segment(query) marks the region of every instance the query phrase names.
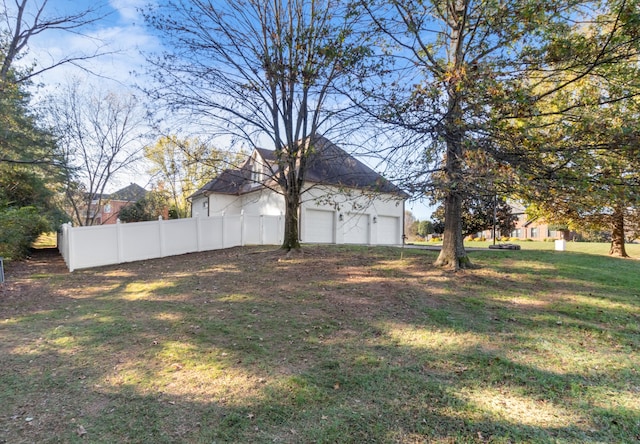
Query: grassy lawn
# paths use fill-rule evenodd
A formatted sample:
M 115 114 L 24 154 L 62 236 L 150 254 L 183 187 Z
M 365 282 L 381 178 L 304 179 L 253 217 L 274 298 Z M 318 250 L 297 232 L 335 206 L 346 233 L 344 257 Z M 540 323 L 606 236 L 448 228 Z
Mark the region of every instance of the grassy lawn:
M 67 273 L 57 257 L 36 257 L 29 263 L 12 263 L 7 266 L 7 282 L 0 292 L 0 443 L 121 443 L 231 443 L 517 443 L 627 443 L 640 441 L 640 260 L 611 258 L 589 251 L 559 252 L 529 249 L 525 242 L 521 251 L 473 251 L 470 259 L 481 268 L 451 274 L 431 266 L 438 252 L 406 249 L 353 247 L 306 247 L 303 255 L 287 258 L 273 248 L 246 247 Z M 629 249 L 638 258 L 640 251 Z
M 567 252 L 603 255 L 609 255 L 610 243 L 573 242 L 566 242 L 565 247 Z M 554 242 L 529 241 L 506 241 L 501 243 L 508 243 L 520 245 L 523 250 L 532 250 L 555 251 L 555 246 Z M 640 258 L 640 243 L 630 244 L 628 242 L 625 246 L 628 255 L 636 258 Z M 486 248 L 494 242 L 490 241 L 465 241 L 465 247 L 470 248 Z M 441 243 L 421 242 L 415 242 L 416 245 L 431 246 L 441 246 Z

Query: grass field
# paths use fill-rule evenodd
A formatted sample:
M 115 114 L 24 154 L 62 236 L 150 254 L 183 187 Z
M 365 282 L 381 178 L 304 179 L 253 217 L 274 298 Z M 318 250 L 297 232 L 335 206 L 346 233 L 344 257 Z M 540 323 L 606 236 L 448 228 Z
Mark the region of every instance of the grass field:
M 609 253 L 610 243 L 571 242 L 565 242 L 566 252 L 592 254 L 605 256 Z M 554 242 L 526 241 L 508 241 L 507 243 L 519 244 L 523 250 L 531 250 L 554 251 L 555 247 Z M 640 258 L 640 243 L 629 243 L 625 245 L 627 253 L 630 257 Z M 475 242 L 477 241 L 469 241 L 465 242 L 465 247 L 476 248 L 486 248 L 493 243 L 490 241 Z
M 245 247 L 68 273 L 58 257 L 40 254 L 29 262 L 8 264 L 6 285 L 0 289 L 0 443 L 116 443 L 220 443 L 424 443 L 627 443 L 640 441 L 640 260 L 608 258 L 595 251 L 574 251 L 594 244 L 568 243 L 568 252 L 537 250 L 525 242 L 520 251 L 474 251 L 469 254 L 479 268 L 451 274 L 431 266 L 438 252 L 409 249 L 352 247 L 306 247 L 303 255 L 288 258 L 272 248 Z M 638 258 L 640 251 L 629 249 Z

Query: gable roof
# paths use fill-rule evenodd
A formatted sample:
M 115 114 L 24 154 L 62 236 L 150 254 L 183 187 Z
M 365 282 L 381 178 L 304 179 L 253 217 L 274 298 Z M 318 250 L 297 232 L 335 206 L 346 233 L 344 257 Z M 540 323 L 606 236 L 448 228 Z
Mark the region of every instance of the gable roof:
M 144 188 L 132 182 L 131 184 L 111 194 L 107 195 L 107 198 L 111 200 L 116 200 L 128 202 L 135 202 L 142 199 L 146 196 L 147 192 Z
M 402 195 L 408 197 L 405 192 L 376 172 L 343 150 L 323 136 L 318 136 L 314 142 L 314 150 L 308 158 L 308 166 L 305 179 L 310 182 L 331 185 L 344 186 L 353 188 L 366 189 L 372 191 Z
M 375 192 L 395 194 L 407 198 L 408 194 L 376 172 L 343 150 L 323 136 L 317 136 L 314 140 L 312 152 L 307 159 L 305 182 L 361 189 Z M 239 195 L 256 189 L 251 179 L 251 161 L 249 158 L 240 169 L 223 171 L 220 175 L 205 185 L 193 194 L 191 198 L 204 194 L 218 193 Z M 255 151 L 265 163 L 273 166 L 276 161 L 275 152 L 258 147 Z

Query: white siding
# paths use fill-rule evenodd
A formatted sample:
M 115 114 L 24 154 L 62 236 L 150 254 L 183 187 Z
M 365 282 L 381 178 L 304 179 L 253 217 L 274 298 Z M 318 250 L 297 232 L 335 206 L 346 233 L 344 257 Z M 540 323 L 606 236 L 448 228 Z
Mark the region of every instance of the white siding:
M 207 217 L 209 214 L 209 207 L 208 209 L 209 201 L 209 197 L 201 195 L 191 201 L 191 217 Z
M 315 226 L 315 222 L 306 220 L 318 214 L 313 212 L 323 210 L 335 214 L 335 233 L 331 242 L 338 243 L 402 245 L 402 224 L 404 208 L 403 199 L 391 194 L 383 194 L 375 195 L 354 189 L 345 191 L 332 186 L 315 186 L 306 188 L 303 196 L 302 213 L 304 232 Z M 308 242 L 307 238 L 303 235 L 302 242 Z M 372 223 L 375 217 L 376 223 Z
M 244 214 L 259 215 L 267 215 L 278 216 L 285 213 L 285 202 L 283 196 L 271 190 L 263 189 L 242 196 L 242 209 L 244 210 Z
M 213 194 L 208 197 L 209 201 L 209 216 L 215 216 L 239 214 L 242 210 L 242 201 L 238 196 L 217 194 Z

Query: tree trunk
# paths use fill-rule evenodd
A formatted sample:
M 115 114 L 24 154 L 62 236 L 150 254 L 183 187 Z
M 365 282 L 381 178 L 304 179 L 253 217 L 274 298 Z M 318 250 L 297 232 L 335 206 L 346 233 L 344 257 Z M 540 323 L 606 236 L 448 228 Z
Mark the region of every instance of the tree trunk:
M 288 251 L 295 250 L 300 250 L 301 248 L 299 237 L 299 210 L 300 194 L 294 189 L 288 189 L 284 193 L 286 210 L 285 215 L 285 226 L 283 243 L 281 248 Z
M 446 188 L 443 245 L 435 265 L 456 270 L 470 267 L 471 263 L 463 245 L 462 224 L 462 184 L 464 180 L 462 160 L 464 156 L 463 140 L 464 136 L 464 130 L 461 126 L 463 119 L 463 114 L 461 104 L 463 99 L 460 87 L 463 75 L 464 57 L 464 26 L 467 4 L 466 0 L 454 0 L 449 11 L 448 25 L 451 27 L 449 53 L 449 63 L 451 67 L 447 89 L 448 99 L 448 110 L 445 120 L 444 137 L 446 145 L 444 184 Z
M 448 192 L 445 202 L 445 215 L 443 239 L 443 246 L 437 259 L 434 265 L 455 270 L 462 268 L 469 268 L 471 263 L 464 247 L 462 233 L 461 197 L 454 189 Z
M 619 257 L 629 257 L 626 251 L 625 245 L 624 214 L 624 210 L 618 206 L 616 206 L 611 220 L 612 226 L 612 237 L 609 255 Z

